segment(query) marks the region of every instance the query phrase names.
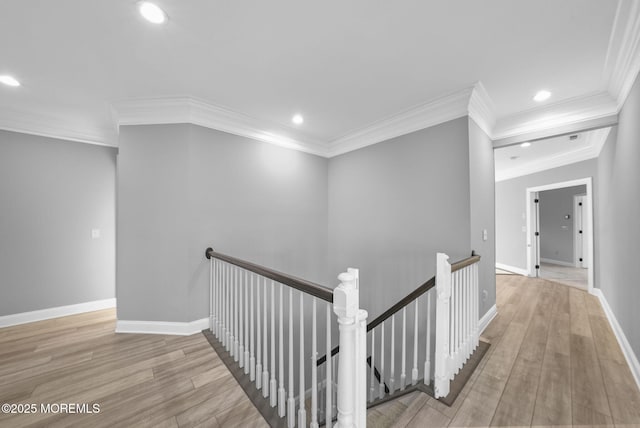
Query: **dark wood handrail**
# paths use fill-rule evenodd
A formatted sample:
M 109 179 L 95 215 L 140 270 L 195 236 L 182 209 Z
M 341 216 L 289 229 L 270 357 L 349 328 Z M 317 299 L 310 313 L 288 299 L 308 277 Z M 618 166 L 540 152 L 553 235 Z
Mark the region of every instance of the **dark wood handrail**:
M 428 280 L 395 304 L 367 325 L 367 333 L 388 319 L 393 315 L 435 286 L 435 276 L 434 276 Z M 472 250 L 472 255 L 465 259 L 456 262 L 451 265 L 451 271 L 452 273 L 477 262 L 480 260 L 480 256 L 475 254 Z M 318 366 L 322 364 L 326 361 L 326 354 L 316 361 Z M 331 357 L 335 356 L 339 351 L 339 346 L 337 346 L 331 350 Z
M 213 258 L 221 260 L 275 281 L 291 287 L 329 302 L 333 302 L 333 289 L 299 278 L 259 265 L 220 253 L 216 252 L 211 248 L 206 248 L 205 255 L 207 259 Z

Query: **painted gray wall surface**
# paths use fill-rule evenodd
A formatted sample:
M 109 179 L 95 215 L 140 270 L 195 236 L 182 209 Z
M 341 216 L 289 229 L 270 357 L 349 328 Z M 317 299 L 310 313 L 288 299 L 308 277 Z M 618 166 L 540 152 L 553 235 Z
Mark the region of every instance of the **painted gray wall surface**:
M 533 187 L 584 178 L 593 177 L 594 199 L 594 204 L 596 211 L 598 206 L 597 178 L 597 159 L 588 160 L 536 173 L 503 181 L 497 182 L 495 186 L 496 192 L 496 262 L 525 270 L 527 266 L 527 252 L 526 233 L 522 230 L 526 225 L 526 188 Z M 598 233 L 597 228 L 594 232 L 595 259 L 596 263 L 595 269 L 596 275 L 598 270 L 597 262 L 598 258 Z
M 574 204 L 574 196 L 579 195 L 586 194 L 586 185 L 557 189 L 539 192 L 539 212 L 540 234 L 540 255 L 541 259 L 545 259 L 573 264 L 575 255 L 574 246 L 574 223 L 575 219 Z M 569 219 L 564 218 L 569 215 Z
M 383 142 L 329 159 L 329 264 L 332 275 L 345 271 L 348 266 L 360 268 L 361 306 L 369 310 L 369 320 L 373 320 L 379 314 L 435 274 L 435 252 L 446 252 L 453 262 L 470 254 L 469 145 L 468 117 L 458 119 Z
M 604 295 L 636 355 L 640 355 L 640 312 L 637 307 L 640 300 L 640 289 L 637 271 L 637 261 L 640 256 L 640 198 L 638 198 L 638 187 L 640 183 L 640 90 L 640 80 L 637 78 L 619 116 L 617 136 L 611 135 L 604 147 L 598 162 L 600 203 L 599 211 L 600 243 L 600 274 L 599 287 Z
M 0 131 L 0 316 L 81 303 L 115 297 L 115 191 L 116 149 L 4 131 Z M 100 228 L 101 238 L 92 240 L 91 233 L 94 228 Z
M 479 269 L 479 282 L 481 290 L 486 290 L 488 294 L 486 300 L 480 299 L 479 316 L 484 315 L 496 302 L 495 263 L 495 174 L 493 144 L 489 136 L 469 117 L 469 155 L 470 177 L 470 247 L 482 256 Z M 483 230 L 487 230 L 487 240 L 483 240 Z
M 208 264 L 204 262 L 204 249 L 211 245 L 218 251 L 324 284 L 327 279 L 327 159 L 192 125 L 149 126 L 127 126 L 121 128 L 118 187 L 118 319 L 125 320 L 167 321 L 185 322 L 208 317 Z

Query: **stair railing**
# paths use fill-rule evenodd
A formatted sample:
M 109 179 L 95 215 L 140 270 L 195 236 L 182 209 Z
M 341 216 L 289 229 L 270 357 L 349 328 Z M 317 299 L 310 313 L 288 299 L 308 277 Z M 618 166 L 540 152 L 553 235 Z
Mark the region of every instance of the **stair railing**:
M 214 251 L 208 247 L 205 254 L 210 263 L 210 331 L 238 366 L 277 412 L 280 418 L 286 418 L 286 427 L 307 426 L 307 407 L 310 413 L 310 427 L 317 428 L 322 421 L 319 416 L 330 423 L 336 415 L 338 427 L 366 427 L 366 328 L 367 312 L 359 308 L 358 270 L 351 269 L 339 275 L 340 284 L 333 289 Z M 332 348 L 331 328 L 337 320 L 339 334 L 338 343 L 343 350 L 338 361 L 327 365 L 322 372 L 324 379 L 318 379 L 318 306 L 325 302 L 325 345 L 328 354 Z M 311 305 L 310 343 L 306 346 L 305 333 L 309 335 L 304 309 Z M 318 389 L 323 391 L 324 412 L 319 411 Z M 297 343 L 293 338 L 296 327 L 298 331 Z M 294 387 L 297 375 L 298 384 L 297 395 Z M 298 358 L 293 357 L 296 346 Z M 309 359 L 309 370 L 304 369 Z
M 433 394 L 437 398 L 448 396 L 450 382 L 478 345 L 478 264 L 481 256 L 474 255 L 453 264 L 448 264 L 448 255 L 437 253 L 437 275 L 428 280 L 366 325 L 369 334 L 368 381 L 369 403 L 376 403 L 399 391 L 404 391 L 409 385 L 416 386 L 420 383 L 429 388 L 433 379 Z M 318 366 L 324 366 L 329 354 L 331 362 L 342 349 L 337 347 L 316 361 Z M 396 346 L 396 334 L 400 335 L 400 347 L 398 352 Z M 435 320 L 433 316 L 432 301 L 435 301 Z M 432 349 L 432 336 L 435 336 L 435 347 Z

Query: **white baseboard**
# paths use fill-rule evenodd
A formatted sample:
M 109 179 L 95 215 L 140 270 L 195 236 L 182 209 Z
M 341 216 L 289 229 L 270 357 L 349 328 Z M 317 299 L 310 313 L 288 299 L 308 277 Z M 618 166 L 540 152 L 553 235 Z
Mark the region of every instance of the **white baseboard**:
M 174 322 L 152 321 L 136 321 L 118 320 L 116 324 L 116 333 L 158 334 L 171 335 L 183 335 L 185 336 L 199 333 L 203 330 L 209 328 L 209 318 L 204 318 L 190 322 Z
M 574 263 L 545 258 L 540 258 L 540 261 L 546 263 L 562 266 L 572 267 L 576 267 Z
M 640 389 L 640 363 L 625 335 L 615 316 L 604 295 L 600 289 L 595 288 L 591 290 L 591 294 L 592 294 L 598 297 L 620 346 L 638 387 Z
M 479 335 L 481 335 L 490 323 L 497 315 L 497 306 L 494 304 L 482 317 L 479 321 Z
M 94 301 L 64 306 L 14 314 L 3 316 L 0 317 L 0 328 L 56 318 L 88 312 L 112 308 L 116 307 L 116 298 L 107 299 Z
M 528 276 L 528 273 L 526 269 L 515 267 L 500 263 L 496 263 L 496 268 L 514 273 L 525 276 Z

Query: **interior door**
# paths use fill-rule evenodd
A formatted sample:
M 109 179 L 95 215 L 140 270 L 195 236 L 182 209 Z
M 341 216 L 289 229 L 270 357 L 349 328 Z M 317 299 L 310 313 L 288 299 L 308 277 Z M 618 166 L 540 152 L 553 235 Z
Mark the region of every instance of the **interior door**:
M 576 234 L 575 245 L 575 251 L 576 267 L 588 268 L 587 246 L 588 240 L 586 226 L 587 200 L 586 195 L 578 195 L 575 197 L 574 210 L 574 229 Z

